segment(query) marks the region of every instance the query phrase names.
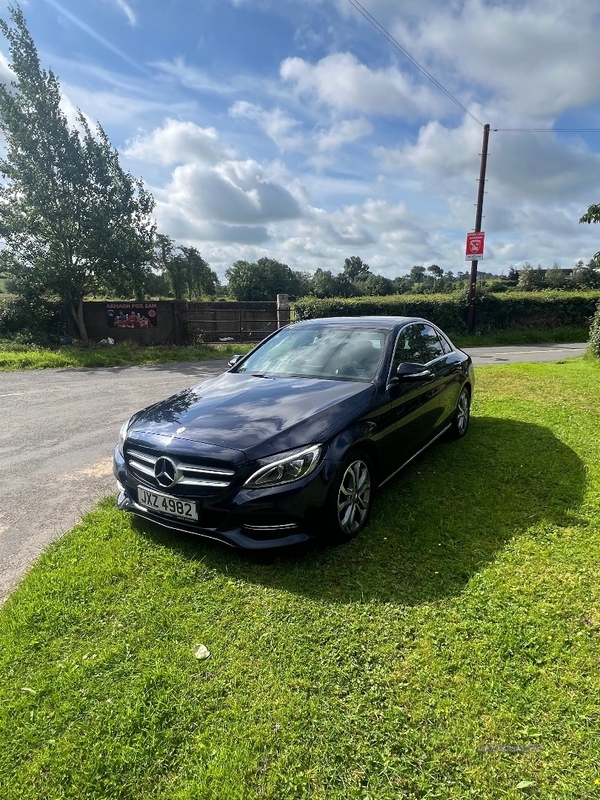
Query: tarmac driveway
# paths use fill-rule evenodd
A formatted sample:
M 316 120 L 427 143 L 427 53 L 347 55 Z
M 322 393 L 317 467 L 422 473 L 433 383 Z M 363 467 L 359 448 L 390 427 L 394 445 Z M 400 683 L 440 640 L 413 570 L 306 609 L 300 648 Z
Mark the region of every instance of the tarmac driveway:
M 0 429 L 0 605 L 23 574 L 47 545 L 73 526 L 100 499 L 116 491 L 112 470 L 112 453 L 121 423 L 134 412 L 144 406 L 221 372 L 226 368 L 226 361 L 93 369 L 0 372 L 0 414 L 4 422 Z
M 0 430 L 0 604 L 45 547 L 73 525 L 102 498 L 116 491 L 111 465 L 112 453 L 121 423 L 132 413 L 142 407 L 221 372 L 227 366 L 225 361 L 93 369 L 0 372 L 0 412 L 3 425 Z M 545 361 L 558 360 L 583 354 L 586 346 L 569 344 L 489 348 L 468 348 L 476 365 L 507 363 L 513 361 Z

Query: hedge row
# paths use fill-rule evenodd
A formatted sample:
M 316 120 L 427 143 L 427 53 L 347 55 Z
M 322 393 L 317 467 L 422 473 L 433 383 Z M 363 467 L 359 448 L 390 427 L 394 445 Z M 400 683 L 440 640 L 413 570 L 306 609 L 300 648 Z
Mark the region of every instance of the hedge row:
M 599 302 L 596 313 L 591 323 L 589 343 L 591 351 L 596 357 L 600 358 L 600 304 Z
M 548 330 L 561 327 L 585 327 L 589 325 L 600 299 L 600 292 L 578 292 L 547 291 L 480 295 L 476 299 L 476 331 L 481 334 L 507 330 Z M 467 332 L 466 319 L 467 303 L 465 294 L 456 295 L 441 294 L 437 295 L 399 295 L 379 297 L 339 298 L 303 298 L 292 304 L 296 320 L 336 316 L 366 316 L 373 315 L 396 316 L 417 316 L 433 321 L 449 333 L 462 334 Z

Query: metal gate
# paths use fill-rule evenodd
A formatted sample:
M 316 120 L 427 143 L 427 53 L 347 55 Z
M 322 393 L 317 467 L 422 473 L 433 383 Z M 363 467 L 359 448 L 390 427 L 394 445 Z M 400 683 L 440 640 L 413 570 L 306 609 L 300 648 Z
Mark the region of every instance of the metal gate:
M 215 302 L 204 302 L 198 303 L 188 302 L 186 312 L 187 341 L 201 340 L 208 343 L 247 342 L 259 342 L 277 328 L 277 304 L 273 302 L 247 302 L 243 303 Z

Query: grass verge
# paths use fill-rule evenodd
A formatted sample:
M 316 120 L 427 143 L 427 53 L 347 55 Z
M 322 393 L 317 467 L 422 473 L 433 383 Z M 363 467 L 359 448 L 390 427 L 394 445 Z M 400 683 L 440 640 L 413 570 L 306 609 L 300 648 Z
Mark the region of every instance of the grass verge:
M 63 346 L 53 350 L 29 345 L 23 345 L 0 342 L 0 371 L 8 371 L 30 369 L 88 367 L 106 367 L 217 359 L 223 359 L 237 353 L 244 353 L 251 349 L 250 345 L 231 344 L 225 345 L 205 345 L 184 347 L 166 346 L 140 346 L 133 342 L 125 342 L 112 346 L 101 346 L 85 348 L 74 346 Z
M 230 800 L 454 798 L 592 798 L 600 795 L 600 407 L 600 363 L 584 359 L 560 363 L 480 368 L 472 429 L 464 441 L 438 445 L 404 473 L 378 500 L 370 528 L 348 546 L 260 561 L 132 521 L 107 500 L 45 554 L 0 612 L 0 797 L 4 800 L 77 799 Z M 193 655 L 199 643 L 211 650 L 210 659 L 199 662 Z

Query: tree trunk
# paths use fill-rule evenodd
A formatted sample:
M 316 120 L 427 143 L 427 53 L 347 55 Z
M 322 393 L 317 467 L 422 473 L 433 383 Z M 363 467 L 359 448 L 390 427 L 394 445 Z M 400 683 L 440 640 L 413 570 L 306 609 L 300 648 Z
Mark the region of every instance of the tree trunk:
M 77 306 L 70 306 L 70 310 L 77 328 L 80 338 L 85 342 L 89 341 L 83 315 L 83 298 L 80 296 Z

